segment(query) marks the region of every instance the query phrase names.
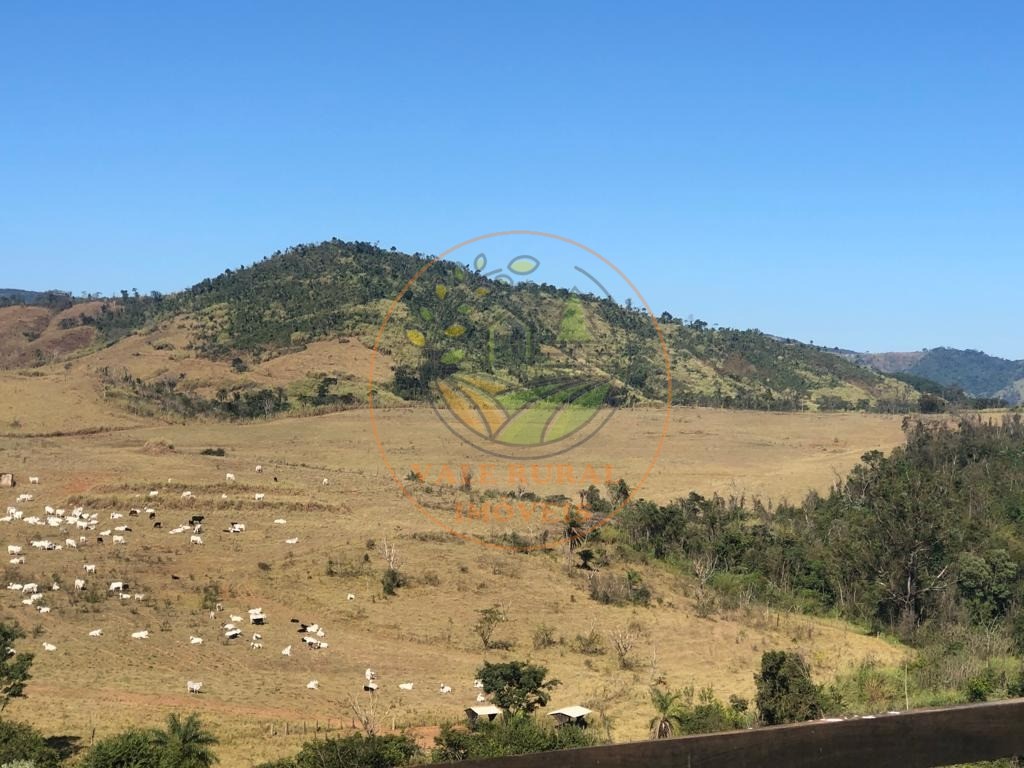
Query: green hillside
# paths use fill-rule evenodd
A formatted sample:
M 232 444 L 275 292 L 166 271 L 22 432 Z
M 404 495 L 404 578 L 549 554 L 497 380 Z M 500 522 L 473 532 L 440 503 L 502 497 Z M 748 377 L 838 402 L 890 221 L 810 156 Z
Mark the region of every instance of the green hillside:
M 414 283 L 381 336 L 379 350 L 388 356 L 395 376 L 389 394 L 406 399 L 421 399 L 435 380 L 457 373 L 484 373 L 525 386 L 564 377 L 604 381 L 599 390 L 605 404 L 633 404 L 665 400 L 669 393 L 665 351 L 671 363 L 673 403 L 774 410 L 915 410 L 919 393 L 911 386 L 807 344 L 776 339 L 756 330 L 712 329 L 699 320 L 687 323 L 664 313 L 658 318 L 665 349 L 647 313 L 603 299 L 529 281 L 513 285 L 488 279 L 468 267 L 445 261 L 431 267 L 425 278 Z M 81 319 L 96 328 L 107 347 L 136 334 L 145 337 L 174 323 L 188 329 L 188 343 L 175 354 L 228 362 L 239 372 L 304 349 L 318 340 L 354 339 L 371 348 L 392 301 L 430 258 L 337 239 L 278 252 L 248 267 L 224 272 L 173 295 L 122 295 L 103 304 L 94 316 Z M 182 415 L 244 416 L 311 405 L 331 405 L 334 383 L 306 382 L 321 396 L 298 395 L 294 388 L 255 396 L 250 386 L 244 394 L 250 405 L 228 387 L 215 398 L 192 397 L 185 406 L 173 380 L 135 380 L 129 365 L 126 371 L 103 371 L 109 385 L 129 385 L 132 396 L 171 404 Z M 357 404 L 366 394 L 350 387 L 343 404 Z

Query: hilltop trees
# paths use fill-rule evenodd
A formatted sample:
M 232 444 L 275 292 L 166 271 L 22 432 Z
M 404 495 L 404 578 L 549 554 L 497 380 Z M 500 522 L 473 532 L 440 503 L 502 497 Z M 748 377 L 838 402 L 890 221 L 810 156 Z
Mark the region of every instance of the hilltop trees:
M 133 332 L 149 330 L 174 317 L 190 316 L 189 347 L 201 356 L 230 363 L 237 373 L 251 365 L 324 339 L 343 337 L 375 338 L 393 299 L 404 297 L 380 341 L 380 352 L 393 356 L 396 372 L 390 391 L 405 399 L 423 399 L 433 378 L 457 369 L 484 371 L 524 383 L 533 377 L 546 349 L 556 348 L 570 377 L 592 372 L 593 364 L 616 383 L 605 392 L 605 405 L 665 399 L 668 393 L 665 353 L 682 363 L 687 373 L 673 384 L 673 403 L 776 410 L 800 410 L 815 406 L 909 411 L 916 408 L 918 394 L 912 387 L 813 346 L 778 339 L 759 332 L 710 327 L 699 320 L 688 324 L 663 313 L 660 334 L 643 309 L 538 283 L 504 284 L 446 260 L 432 264 L 426 278 L 408 283 L 425 265 L 424 258 L 383 249 L 366 242 L 333 241 L 299 245 L 249 266 L 206 279 L 184 291 L 165 296 L 123 291 L 118 299 L 104 303 L 92 323 L 104 340 L 111 343 Z M 278 413 L 285 410 L 271 390 L 235 406 L 235 395 L 245 398 L 251 381 L 221 402 L 182 404 L 180 392 L 141 391 L 140 395 L 172 413 L 198 412 L 224 418 L 241 418 L 237 411 Z M 841 385 L 850 393 L 849 402 L 828 393 Z

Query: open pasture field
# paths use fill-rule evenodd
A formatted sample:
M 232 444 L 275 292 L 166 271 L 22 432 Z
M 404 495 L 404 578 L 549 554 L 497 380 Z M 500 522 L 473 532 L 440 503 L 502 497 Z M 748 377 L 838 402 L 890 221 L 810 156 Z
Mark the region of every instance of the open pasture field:
M 296 751 L 317 723 L 351 728 L 351 698 L 364 700 L 363 671 L 370 666 L 379 674 L 378 712 L 387 726 L 414 727 L 426 738 L 435 724 L 456 719 L 475 701 L 474 671 L 484 659 L 527 658 L 545 664 L 560 681 L 552 705 L 580 703 L 606 713 L 616 741 L 643 738 L 650 715 L 646 688 L 661 674 L 673 687 L 713 685 L 719 697 L 753 694 L 753 672 L 766 648 L 799 648 L 822 680 L 869 654 L 894 663 L 905 650 L 841 623 L 797 617 L 746 604 L 704 619 L 694 613 L 689 583 L 655 566 L 637 565 L 656 597 L 649 608 L 604 606 L 589 599 L 584 572 L 568 568 L 562 550 L 518 554 L 452 538 L 417 512 L 403 497 L 380 456 L 366 410 L 324 416 L 241 425 L 137 426 L 99 434 L 43 438 L 7 437 L 0 441 L 0 471 L 15 471 L 20 485 L 0 491 L 0 505 L 45 518 L 44 505 L 98 515 L 96 530 L 27 525 L 23 519 L 0 523 L 1 544 L 23 546 L 26 563 L 5 565 L 5 583 L 38 582 L 48 614 L 22 604 L 22 593 L 0 592 L 3 618 L 18 620 L 29 636 L 20 646 L 37 654 L 27 698 L 11 703 L 7 715 L 33 722 L 48 733 L 89 737 L 162 720 L 168 712 L 197 709 L 221 737 L 222 765 L 245 765 Z M 852 414 L 775 414 L 676 408 L 661 455 L 640 495 L 664 501 L 691 491 L 798 499 L 810 488 L 824 490 L 870 449 L 889 450 L 902 441 L 899 417 Z M 381 432 L 396 470 L 403 476 L 414 465 L 454 463 L 467 458 L 429 409 L 404 409 L 379 413 Z M 635 476 L 647 463 L 664 414 L 639 409 L 617 413 L 581 460 L 613 464 L 617 475 Z M 603 636 L 632 622 L 642 629 L 632 670 L 620 670 L 614 652 L 586 656 L 575 649 L 575 637 L 595 631 Z M 503 605 L 509 618 L 494 634 L 512 649 L 484 651 L 473 629 L 478 609 Z M 381 588 L 385 542 L 395 547 L 408 584 L 386 599 Z M 291 618 L 322 625 L 327 648 L 308 650 Z M 170 533 L 194 515 L 203 515 L 202 544 L 190 544 L 190 530 Z M 73 536 L 78 547 L 46 552 L 30 547 L 30 540 L 44 537 L 61 544 Z M 126 524 L 125 544 L 96 543 L 98 533 Z M 536 650 L 532 638 L 540 625 L 550 626 L 555 644 Z M 222 627 L 233 615 L 242 616 L 240 639 L 226 640 Z M 574 496 L 580 484 L 554 483 L 536 492 Z M 117 579 L 143 599 L 119 599 L 106 589 Z M 260 607 L 269 619 L 264 627 L 249 626 L 246 610 Z M 189 679 L 204 682 L 201 695 L 185 694 Z M 248 647 L 253 631 L 262 634 L 261 649 Z M 226 457 L 201 455 L 205 448 L 224 448 Z M 231 521 L 246 524 L 242 533 L 226 532 Z M 87 581 L 84 591 L 72 588 L 76 577 Z M 437 692 L 442 682 L 454 688 L 449 696 Z M 15 502 L 20 493 L 32 493 L 33 501 Z M 149 639 L 131 639 L 139 630 L 149 630 Z M 491 487 L 511 490 L 500 476 Z M 434 498 L 450 498 L 454 491 L 438 490 Z

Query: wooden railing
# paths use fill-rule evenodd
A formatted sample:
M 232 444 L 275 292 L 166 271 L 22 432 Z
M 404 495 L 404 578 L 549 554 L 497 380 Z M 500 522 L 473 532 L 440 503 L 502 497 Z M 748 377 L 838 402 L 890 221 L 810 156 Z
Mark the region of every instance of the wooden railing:
M 820 721 L 726 733 L 596 747 L 450 764 L 459 768 L 871 768 L 927 768 L 1024 755 L 1024 698 L 1013 700 L 833 721 Z

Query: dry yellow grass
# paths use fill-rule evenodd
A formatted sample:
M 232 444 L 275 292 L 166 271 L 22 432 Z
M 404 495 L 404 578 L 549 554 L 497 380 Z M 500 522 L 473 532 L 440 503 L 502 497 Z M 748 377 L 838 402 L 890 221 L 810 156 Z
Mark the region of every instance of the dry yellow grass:
M 351 727 L 350 696 L 360 697 L 364 668 L 378 670 L 387 725 L 423 727 L 458 718 L 474 700 L 473 673 L 483 659 L 532 658 L 562 681 L 553 703 L 603 704 L 612 720 L 615 740 L 642 738 L 649 716 L 647 694 L 653 664 L 674 685 L 712 685 L 720 696 L 751 694 L 760 653 L 767 648 L 799 648 L 807 654 L 818 677 L 827 677 L 869 654 L 894 662 L 905 650 L 841 624 L 780 614 L 755 607 L 705 619 L 695 615 L 686 584 L 654 567 L 642 568 L 659 601 L 649 608 L 608 607 L 590 601 L 582 573 L 568 574 L 560 553 L 513 554 L 445 536 L 402 497 L 376 447 L 366 410 L 319 417 L 243 425 L 137 426 L 119 432 L 55 438 L 8 438 L 0 442 L 0 470 L 41 476 L 42 485 L 0 490 L 4 507 L 22 490 L 36 493 L 25 513 L 41 511 L 43 503 L 66 507 L 76 495 L 100 515 L 100 529 L 114 526 L 109 513 L 152 504 L 165 527 L 156 531 L 147 519 L 124 518 L 133 528 L 124 547 L 96 544 L 93 533 L 78 551 L 28 552 L 26 565 L 7 567 L 7 580 L 49 585 L 55 575 L 66 588 L 44 598 L 54 612 L 41 616 L 6 590 L 0 598 L 4 619 L 16 618 L 31 634 L 21 645 L 38 653 L 27 698 L 10 704 L 7 715 L 32 721 L 48 732 L 100 737 L 130 725 L 155 724 L 171 711 L 197 708 L 225 742 L 219 750 L 224 766 L 243 765 L 296 751 L 304 736 L 280 732 L 316 722 Z M 898 418 L 865 415 L 771 414 L 677 408 L 662 454 L 641 495 L 664 501 L 692 490 L 798 498 L 809 488 L 824 489 L 867 449 L 890 449 L 901 441 Z M 469 457 L 428 409 L 398 409 L 378 414 L 391 459 L 403 475 L 413 463 L 454 463 Z M 612 463 L 618 476 L 635 476 L 661 427 L 661 413 L 640 410 L 618 413 L 574 462 Z M 619 670 L 612 654 L 586 658 L 565 645 L 534 651 L 531 635 L 542 622 L 568 641 L 593 627 L 604 634 L 635 619 L 646 628 L 633 672 Z M 261 651 L 248 650 L 246 636 L 228 645 L 219 628 L 228 616 L 258 605 L 269 614 Z M 506 603 L 511 618 L 495 635 L 514 643 L 513 651 L 482 651 L 472 628 L 477 609 Z M 380 584 L 383 539 L 396 545 L 411 584 L 385 601 Z M 324 625 L 329 648 L 313 652 L 302 647 L 292 617 Z M 89 602 L 69 589 L 85 563 L 96 563 L 99 602 Z M 203 546 L 189 546 L 188 535 L 167 532 L 194 512 L 207 515 Z M 36 388 L 17 392 L 17 410 L 45 423 L 47 406 Z M 214 620 L 200 607 L 202 586 L 219 583 L 225 610 Z M 121 578 L 148 597 L 142 602 L 107 599 L 104 587 Z M 78 424 L 113 422 L 131 427 L 133 420 L 101 411 L 93 400 Z M 13 522 L 0 525 L 5 542 L 24 544 L 40 530 Z M 201 696 L 185 696 L 187 678 L 205 682 Z M 537 491 L 575 493 L 579 483 L 554 484 Z M 247 522 L 243 535 L 222 532 L 234 519 Z M 225 458 L 199 455 L 203 447 L 225 447 Z M 174 445 L 174 451 L 143 450 L 158 440 Z M 55 373 L 29 382 L 60 387 Z M 340 563 L 341 576 L 326 576 L 328 559 Z M 18 383 L 12 374 L 0 379 L 7 393 Z M 150 629 L 150 640 L 129 639 L 137 629 Z M 442 681 L 455 689 L 450 697 L 436 693 Z M 304 688 L 312 677 L 321 681 L 319 692 Z M 412 693 L 397 690 L 405 680 L 417 684 Z M 197 495 L 191 503 L 179 497 L 186 487 Z M 189 645 L 190 634 L 205 637 L 203 646 Z M 42 641 L 57 645 L 56 653 L 42 652 Z M 97 626 L 105 630 L 102 639 L 86 636 Z M 236 473 L 237 483 L 226 484 L 225 472 Z M 73 410 L 60 400 L 50 410 Z M 279 654 L 290 643 L 292 658 Z

